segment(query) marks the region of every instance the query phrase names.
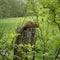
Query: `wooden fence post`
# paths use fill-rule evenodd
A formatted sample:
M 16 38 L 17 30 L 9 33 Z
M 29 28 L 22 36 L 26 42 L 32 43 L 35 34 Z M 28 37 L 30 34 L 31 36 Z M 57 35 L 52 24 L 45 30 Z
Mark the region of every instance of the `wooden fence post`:
M 15 45 L 24 44 L 28 44 L 28 43 L 32 45 L 34 45 L 33 49 L 31 50 L 35 50 L 35 45 L 36 41 L 35 39 L 36 35 L 35 32 L 36 34 L 36 28 L 28 28 L 22 32 L 21 35 L 18 35 L 15 42 Z M 23 55 L 19 50 L 19 48 L 15 46 L 14 51 L 14 56 L 13 60 L 29 60 L 27 58 L 23 59 Z M 26 53 L 27 53 L 27 49 L 26 51 L 25 47 L 23 51 Z M 34 54 L 33 57 L 31 60 L 34 60 L 35 58 Z

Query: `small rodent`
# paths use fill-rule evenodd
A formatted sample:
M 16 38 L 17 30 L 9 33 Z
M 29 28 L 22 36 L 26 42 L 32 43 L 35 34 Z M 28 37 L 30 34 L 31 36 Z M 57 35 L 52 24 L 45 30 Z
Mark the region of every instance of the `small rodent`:
M 17 28 L 17 33 L 21 33 L 22 32 L 28 28 L 38 28 L 39 25 L 36 23 L 32 21 L 26 21 L 24 25 L 20 27 Z

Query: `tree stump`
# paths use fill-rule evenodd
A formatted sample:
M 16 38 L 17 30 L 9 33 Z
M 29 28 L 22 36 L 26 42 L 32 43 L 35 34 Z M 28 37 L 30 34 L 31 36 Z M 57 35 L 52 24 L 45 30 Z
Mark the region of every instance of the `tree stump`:
M 18 35 L 15 42 L 14 55 L 14 56 L 13 60 L 28 60 L 27 57 L 23 58 L 24 56 L 22 52 L 20 51 L 22 48 L 23 48 L 23 52 L 27 53 L 29 51 L 27 49 L 23 47 L 21 47 L 21 49 L 18 48 L 20 47 L 16 47 L 16 45 L 23 44 L 24 45 L 25 44 L 29 44 L 34 45 L 34 46 L 32 50 L 35 50 L 35 46 L 36 40 L 35 41 L 36 35 L 36 28 L 28 28 L 22 32 L 21 35 Z M 35 56 L 33 54 L 33 58 L 30 60 L 34 60 Z

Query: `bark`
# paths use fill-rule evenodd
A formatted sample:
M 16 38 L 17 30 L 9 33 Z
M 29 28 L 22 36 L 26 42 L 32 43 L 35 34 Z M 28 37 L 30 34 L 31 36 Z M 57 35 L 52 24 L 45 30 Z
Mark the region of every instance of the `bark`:
M 20 36 L 19 34 L 16 39 L 15 44 L 19 45 L 19 44 L 23 43 L 21 44 L 26 44 L 31 43 L 29 44 L 34 45 L 34 48 L 31 50 L 35 50 L 35 46 L 36 40 L 35 39 L 36 35 L 35 37 L 36 29 L 34 28 L 28 28 L 28 29 L 23 31 Z M 28 58 L 27 57 L 23 59 L 23 55 L 24 56 L 19 50 L 19 48 L 15 46 L 14 50 L 14 54 L 15 58 L 14 56 L 13 60 L 28 60 Z M 25 48 L 23 48 L 23 51 L 26 53 L 29 51 Z M 34 53 L 33 58 L 32 60 L 35 60 L 35 55 Z M 17 56 L 17 57 L 16 58 L 16 56 Z

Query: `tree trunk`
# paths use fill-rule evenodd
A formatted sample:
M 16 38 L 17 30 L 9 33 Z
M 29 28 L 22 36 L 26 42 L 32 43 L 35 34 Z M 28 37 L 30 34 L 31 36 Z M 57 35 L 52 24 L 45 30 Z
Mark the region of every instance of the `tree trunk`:
M 35 46 L 36 40 L 35 39 L 36 35 L 35 37 L 36 29 L 34 28 L 28 28 L 28 29 L 23 31 L 21 34 L 22 35 L 18 35 L 15 42 L 15 45 L 24 44 L 29 44 L 34 45 L 34 48 L 31 50 L 35 50 Z M 29 59 L 26 57 L 23 59 L 24 55 L 23 56 L 22 52 L 20 52 L 18 47 L 15 46 L 14 51 L 14 56 L 13 60 L 27 60 Z M 23 52 L 27 53 L 29 51 L 25 48 L 23 48 Z M 36 59 L 35 58 L 35 54 L 33 54 L 33 56 L 32 60 Z

